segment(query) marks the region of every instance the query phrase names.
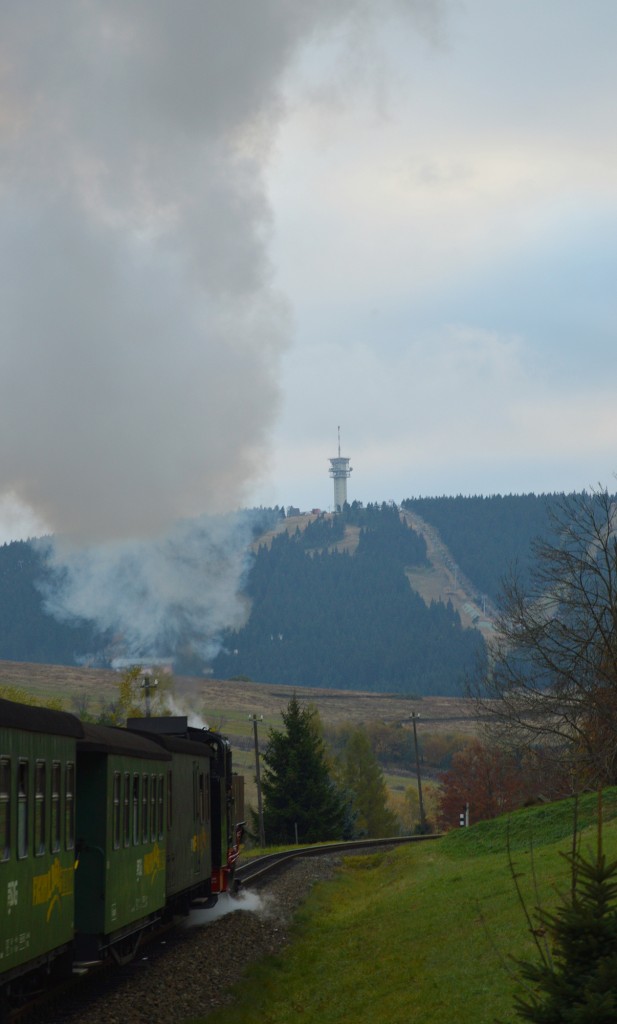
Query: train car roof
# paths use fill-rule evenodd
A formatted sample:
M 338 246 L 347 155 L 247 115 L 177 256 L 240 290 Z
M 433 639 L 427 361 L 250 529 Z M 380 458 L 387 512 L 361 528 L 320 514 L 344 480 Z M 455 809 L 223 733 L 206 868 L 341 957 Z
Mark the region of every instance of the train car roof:
M 0 698 L 0 727 L 45 734 L 64 736 L 78 739 L 83 736 L 83 726 L 79 719 L 71 713 L 48 708 L 22 704 Z
M 85 753 L 117 754 L 125 756 L 132 756 L 157 760 L 171 760 L 171 755 L 153 741 L 140 735 L 124 729 L 88 723 L 84 723 L 83 728 L 84 734 L 82 739 L 78 741 L 77 746 L 78 752 Z
M 220 751 L 225 751 L 230 749 L 230 742 L 228 738 L 217 732 L 207 729 L 201 729 L 189 726 L 188 731 L 189 737 L 199 743 L 212 745 L 213 749 L 216 748 L 217 753 Z
M 190 739 L 175 735 L 153 734 L 142 734 L 147 735 L 148 739 L 158 744 L 164 749 L 174 753 L 182 753 L 191 754 L 195 756 L 214 758 L 216 753 L 208 746 Z
M 215 752 L 211 747 L 193 737 L 187 726 L 187 719 L 183 717 L 171 717 L 132 719 L 127 720 L 127 728 L 131 731 L 148 738 L 170 752 L 191 754 L 195 756 L 207 756 L 211 758 L 215 758 Z

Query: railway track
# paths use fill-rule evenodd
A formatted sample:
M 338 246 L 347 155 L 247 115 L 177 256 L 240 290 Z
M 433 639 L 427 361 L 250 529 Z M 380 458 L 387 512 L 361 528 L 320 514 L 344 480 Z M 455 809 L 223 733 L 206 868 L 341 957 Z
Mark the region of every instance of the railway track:
M 232 941 L 230 950 L 221 947 L 221 939 L 211 930 L 212 949 L 207 956 L 190 953 L 190 942 L 207 942 L 209 927 L 200 935 L 200 928 L 187 929 L 185 921 L 181 925 L 168 926 L 146 937 L 134 961 L 120 968 L 108 962 L 43 993 L 6 1018 L 12 1024 L 72 1024 L 76 1021 L 98 1024 L 120 1019 L 112 1006 L 119 1004 L 126 1010 L 141 1003 L 144 995 L 132 994 L 147 978 L 158 975 L 166 958 L 180 957 L 183 946 L 187 949 L 185 960 L 190 963 L 201 959 L 220 970 L 224 961 L 235 964 L 238 958 L 238 947 Z M 340 856 L 393 847 L 406 843 L 438 839 L 437 835 L 340 842 L 307 846 L 253 858 L 237 866 L 235 876 L 236 888 L 242 891 L 259 890 L 286 874 L 287 870 L 304 859 L 313 860 L 333 854 Z M 243 946 L 247 941 L 247 925 L 245 920 L 238 928 Z M 167 1020 L 173 1019 L 173 1007 L 171 1003 L 167 1014 L 161 1015 Z M 109 1012 L 93 1007 L 109 1004 Z M 186 979 L 177 983 L 184 989 L 189 983 Z M 260 948 L 264 938 L 260 935 L 255 944 Z M 180 968 L 173 972 L 181 977 Z M 204 1006 L 197 998 L 196 1006 Z
M 316 857 L 331 854 L 344 854 L 411 843 L 436 840 L 442 837 L 440 833 L 433 834 L 371 839 L 355 840 L 325 844 L 315 844 L 277 853 L 268 854 L 251 859 L 236 868 L 235 877 L 236 888 L 246 888 L 267 878 L 295 859 L 301 857 Z

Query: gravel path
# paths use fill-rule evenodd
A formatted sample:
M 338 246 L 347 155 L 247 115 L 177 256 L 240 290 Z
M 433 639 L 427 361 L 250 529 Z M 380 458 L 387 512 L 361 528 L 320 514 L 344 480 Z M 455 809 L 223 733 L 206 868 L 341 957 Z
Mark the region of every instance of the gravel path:
M 43 1018 L 35 1024 L 167 1024 L 189 1018 L 204 1017 L 214 1008 L 234 1001 L 228 990 L 243 973 L 246 967 L 267 955 L 279 952 L 288 942 L 294 912 L 306 898 L 315 882 L 332 876 L 340 861 L 339 857 L 295 859 L 285 871 L 254 890 L 244 892 L 233 903 L 238 909 L 212 920 L 212 912 L 198 911 L 194 918 L 210 921 L 175 930 L 164 939 L 144 948 L 130 966 L 112 971 L 112 978 L 88 986 L 86 1003 L 83 996 L 67 999 L 55 1010 L 47 1009 Z M 221 899 L 219 909 L 227 901 Z

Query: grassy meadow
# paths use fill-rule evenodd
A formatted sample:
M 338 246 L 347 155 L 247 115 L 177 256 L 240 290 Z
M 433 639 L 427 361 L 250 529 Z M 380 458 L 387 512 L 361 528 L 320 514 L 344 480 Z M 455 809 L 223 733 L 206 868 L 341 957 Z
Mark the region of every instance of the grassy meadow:
M 533 942 L 515 888 L 508 851 L 529 912 L 538 904 L 552 909 L 569 885 L 568 865 L 563 855 L 572 847 L 573 806 L 571 800 L 513 813 L 507 817 L 450 833 L 445 838 L 398 848 L 392 852 L 347 857 L 336 879 L 316 886 L 295 920 L 292 943 L 282 954 L 255 965 L 237 989 L 237 1003 L 207 1016 L 208 1024 L 221 1024 L 233 1017 L 234 1024 L 286 1024 L 300 1020 L 309 1024 L 489 1024 L 514 1021 L 513 994 L 517 987 L 513 957 L 535 958 Z M 597 837 L 597 797 L 591 793 L 581 800 L 578 810 L 580 852 L 594 853 Z M 610 859 L 617 858 L 617 790 L 604 794 L 604 849 Z

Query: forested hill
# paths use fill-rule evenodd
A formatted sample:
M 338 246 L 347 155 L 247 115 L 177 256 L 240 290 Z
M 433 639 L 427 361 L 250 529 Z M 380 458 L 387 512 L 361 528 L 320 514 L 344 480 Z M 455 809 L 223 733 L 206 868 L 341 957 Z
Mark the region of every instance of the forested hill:
M 27 541 L 15 541 L 0 547 L 0 659 L 11 661 L 70 665 L 80 660 L 87 652 L 105 647 L 105 639 L 98 634 L 90 622 L 84 622 L 76 626 L 67 625 L 44 613 L 41 589 L 49 579 L 49 572 L 39 548 Z
M 426 604 L 408 581 L 431 578 L 434 568 L 426 564 L 427 548 L 423 537 L 402 521 L 396 508 L 387 504 L 362 507 L 355 503 L 339 516 L 301 517 L 299 530 L 276 509 L 269 516 L 284 530 L 258 544 L 247 586 L 250 614 L 243 630 L 223 636 L 223 649 L 210 667 L 219 678 L 244 675 L 256 681 L 404 693 L 456 694 L 484 644 L 477 631 L 463 628 L 456 607 L 470 623 L 475 617 L 468 614 L 467 595 L 477 598 L 480 613 L 483 595 L 496 599 L 504 576 L 515 563 L 524 577 L 530 563 L 532 539 L 549 534 L 549 512 L 564 496 L 562 495 L 416 498 L 403 502 L 406 509 L 432 527 L 446 547 L 441 556 L 453 560 L 471 583 L 464 597 L 458 597 L 445 585 L 426 589 Z M 77 628 L 59 623 L 43 612 L 41 590 L 49 573 L 39 546 L 22 541 L 0 546 L 0 659 L 61 664 L 81 663 L 92 651 L 102 652 L 97 664 L 104 665 L 111 638 L 97 635 L 91 623 L 84 622 Z M 177 672 L 198 672 L 207 666 L 194 660 L 176 665 Z M 178 651 L 191 647 L 188 635 L 184 649 L 180 638 Z M 118 637 L 114 635 L 114 653 L 118 655 Z M 438 547 L 431 541 L 434 561 Z
M 292 685 L 419 694 L 460 694 L 465 673 L 472 670 L 485 645 L 476 630 L 464 629 L 451 604 L 433 603 L 428 607 L 409 584 L 404 568 L 427 562 L 425 541 L 401 520 L 397 509 L 389 505 L 361 507 L 354 505 L 336 518 L 320 519 L 293 534 L 283 532 L 259 548 L 249 580 L 248 592 L 253 607 L 245 627 L 224 637 L 224 649 L 213 663 L 215 677 L 247 676 L 252 680 Z M 360 530 L 354 551 L 338 547 L 352 526 Z
M 401 503 L 403 507 L 415 513 L 436 529 L 458 566 L 479 591 L 494 601 L 498 599 L 504 578 L 515 570 L 523 582 L 527 580 L 533 557 L 532 548 L 533 542 L 540 538 L 548 539 L 551 535 L 550 513 L 564 498 L 563 494 L 524 495 L 420 498 L 407 499 Z

